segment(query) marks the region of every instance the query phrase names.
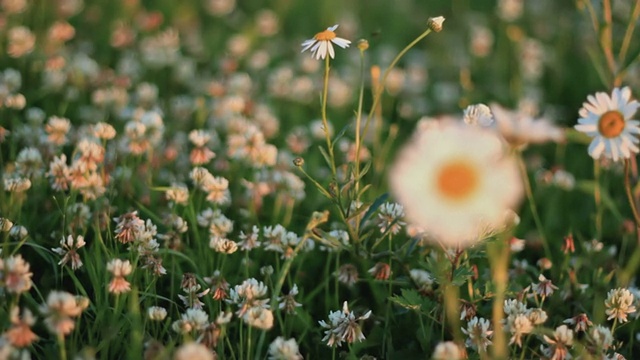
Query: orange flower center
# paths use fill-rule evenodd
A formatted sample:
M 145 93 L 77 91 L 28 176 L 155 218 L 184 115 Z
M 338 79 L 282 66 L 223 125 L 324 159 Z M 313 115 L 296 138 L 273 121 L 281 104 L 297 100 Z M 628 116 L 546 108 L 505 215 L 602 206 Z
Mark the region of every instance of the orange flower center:
M 320 41 L 330 41 L 335 38 L 336 38 L 336 33 L 330 30 L 326 30 L 316 34 L 314 37 L 315 40 Z
M 445 197 L 451 200 L 458 201 L 463 200 L 471 195 L 479 186 L 479 175 L 477 170 L 473 165 L 468 162 L 459 160 L 447 163 L 440 169 L 437 175 L 437 187 L 440 193 Z
M 598 124 L 598 130 L 604 137 L 609 138 L 614 138 L 618 136 L 622 133 L 625 128 L 625 121 L 622 113 L 616 110 L 608 111 L 601 115 Z

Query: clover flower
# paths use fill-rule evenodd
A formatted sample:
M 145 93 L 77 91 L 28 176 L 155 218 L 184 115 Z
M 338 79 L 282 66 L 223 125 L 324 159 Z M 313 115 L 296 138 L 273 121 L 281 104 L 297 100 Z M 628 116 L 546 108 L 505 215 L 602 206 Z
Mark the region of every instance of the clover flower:
M 628 289 L 622 288 L 617 288 L 609 291 L 605 304 L 606 309 L 605 312 L 608 316 L 607 320 L 615 319 L 620 322 L 623 323 L 628 321 L 627 315 L 636 312 L 636 308 L 633 304 L 634 300 L 634 296 Z
M 331 347 L 340 346 L 342 342 L 353 343 L 356 341 L 360 342 L 366 339 L 363 333 L 359 322 L 368 319 L 371 315 L 371 311 L 366 312 L 364 315 L 357 317 L 349 310 L 347 301 L 344 301 L 342 310 L 334 311 L 330 312 L 329 317 L 329 324 L 323 320 L 319 322 L 320 326 L 326 329 L 325 332 L 325 337 L 321 340 L 327 342 L 327 345 Z

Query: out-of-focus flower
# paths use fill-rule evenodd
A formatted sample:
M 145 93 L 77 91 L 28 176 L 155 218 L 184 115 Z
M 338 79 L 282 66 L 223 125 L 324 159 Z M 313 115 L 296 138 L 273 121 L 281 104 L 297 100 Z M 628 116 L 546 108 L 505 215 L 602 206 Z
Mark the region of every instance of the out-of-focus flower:
M 483 127 L 487 127 L 492 126 L 494 122 L 493 115 L 489 107 L 484 104 L 480 103 L 467 106 L 462 113 L 464 114 L 463 119 L 464 122 L 469 125 L 473 125 Z
M 340 346 L 342 342 L 353 343 L 357 341 L 360 342 L 366 339 L 360 326 L 360 322 L 367 319 L 371 316 L 371 311 L 366 312 L 363 316 L 356 317 L 353 312 L 349 310 L 347 301 L 344 301 L 342 310 L 334 311 L 330 312 L 329 317 L 329 324 L 323 320 L 319 322 L 320 326 L 326 329 L 324 332 L 325 336 L 321 341 L 326 341 L 328 346 L 333 347 Z
M 615 319 L 620 322 L 623 323 L 628 321 L 627 315 L 637 311 L 636 307 L 633 305 L 634 297 L 632 293 L 627 288 L 617 288 L 609 291 L 605 304 L 606 309 L 605 312 L 608 316 L 607 320 Z
M 377 262 L 372 268 L 368 270 L 368 273 L 372 275 L 376 280 L 382 280 L 380 281 L 388 280 L 391 274 L 391 268 L 389 264 L 381 262 Z
M 230 292 L 230 298 L 226 301 L 238 305 L 239 309 L 236 313 L 238 317 L 243 317 L 246 312 L 251 308 L 260 307 L 267 308 L 269 300 L 267 299 L 262 299 L 266 296 L 268 289 L 264 283 L 253 278 L 251 278 L 246 280 L 241 284 L 234 287 Z
M 581 313 L 581 314 L 575 316 L 571 318 L 564 320 L 563 323 L 568 324 L 574 326 L 574 331 L 577 332 L 586 332 L 589 327 L 593 326 L 593 324 L 585 313 Z
M 541 351 L 547 358 L 555 360 L 561 360 L 570 359 L 569 348 L 571 348 L 573 343 L 573 331 L 569 329 L 566 325 L 561 325 L 554 330 L 553 338 L 546 335 L 543 336 L 544 341 L 550 346 L 546 348 L 541 345 Z
M 19 316 L 20 309 L 16 306 L 11 309 L 10 316 L 11 326 L 3 335 L 11 345 L 20 348 L 27 347 L 39 338 L 30 328 L 34 325 L 36 320 L 30 310 L 25 308 L 22 313 L 22 317 Z
M 346 48 L 350 46 L 351 41 L 338 37 L 334 31 L 338 28 L 338 25 L 334 25 L 321 32 L 316 34 L 312 39 L 306 40 L 302 43 L 302 52 L 309 50 L 316 59 L 325 59 L 328 53 L 331 58 L 334 58 L 335 52 L 332 43 L 337 45 L 342 48 Z
M 54 290 L 48 295 L 46 304 L 42 305 L 40 310 L 45 317 L 45 324 L 51 333 L 58 335 L 67 336 L 75 327 L 75 318 L 79 316 L 88 304 L 83 298 L 79 298 L 67 292 Z
M 35 36 L 30 29 L 24 26 L 18 26 L 10 28 L 7 34 L 8 39 L 7 52 L 9 56 L 15 58 L 19 58 L 23 56 L 32 52 L 35 46 L 36 40 Z
M 460 360 L 465 359 L 464 352 L 455 342 L 451 341 L 446 341 L 438 343 L 435 348 L 431 358 L 433 360 Z
M 68 235 L 66 239 L 62 238 L 60 242 L 61 247 L 54 248 L 51 250 L 63 257 L 58 264 L 63 266 L 69 262 L 71 262 L 72 270 L 76 270 L 82 266 L 83 264 L 77 251 L 81 248 L 86 244 L 82 235 L 78 235 L 75 239 L 72 235 Z
M 273 327 L 274 316 L 271 310 L 261 306 L 257 306 L 255 307 L 251 307 L 242 317 L 245 323 L 249 325 L 263 330 L 267 330 Z
M 390 172 L 390 180 L 391 190 L 400 204 L 404 206 L 407 221 L 423 228 L 437 241 L 448 246 L 471 246 L 487 233 L 504 227 L 505 211 L 517 205 L 522 196 L 522 183 L 515 160 L 507 155 L 501 141 L 492 131 L 453 123 L 444 123 L 418 132 L 412 142 L 401 151 Z
M 640 141 L 637 137 L 640 132 L 640 121 L 632 119 L 640 105 L 639 101 L 631 100 L 631 91 L 629 87 L 614 88 L 611 95 L 601 92 L 588 96 L 579 112 L 580 117 L 575 129 L 584 133 L 593 138 L 588 150 L 590 156 L 598 160 L 602 155 L 617 162 L 620 158 L 625 159 L 629 158 L 640 150 L 637 145 Z
M 66 144 L 67 140 L 66 136 L 70 129 L 71 125 L 69 119 L 55 116 L 49 118 L 48 122 L 45 126 L 45 130 L 48 135 L 48 141 L 55 145 L 62 145 Z
M 593 345 L 598 349 L 603 350 L 607 350 L 613 345 L 614 341 L 613 335 L 610 329 L 600 325 L 596 325 L 598 326 L 593 327 L 589 333 L 589 337 L 588 338 Z
M 20 254 L 17 255 L 9 256 L 4 259 L 0 258 L 0 287 L 4 288 L 7 292 L 14 294 L 21 294 L 32 288 L 32 278 L 33 274 L 30 270 L 30 264 L 24 260 Z
M 536 144 L 550 141 L 559 142 L 564 141 L 565 135 L 562 129 L 554 125 L 548 120 L 543 118 L 537 119 L 521 111 L 509 111 L 496 104 L 491 104 L 490 108 L 494 118 L 497 129 L 505 140 L 514 148 L 522 148 L 531 143 Z
M 129 260 L 122 261 L 121 259 L 113 259 L 107 263 L 107 271 L 111 272 L 114 276 L 108 286 L 108 291 L 116 295 L 130 291 L 131 287 L 129 282 L 124 277 L 130 275 L 133 269 L 131 264 Z
M 167 315 L 167 311 L 165 308 L 157 306 L 152 306 L 147 309 L 147 315 L 150 320 L 155 321 L 161 321 L 165 319 Z
M 354 285 L 358 281 L 359 277 L 359 273 L 357 267 L 351 264 L 345 264 L 340 267 L 335 275 L 338 279 L 338 281 L 350 287 Z
M 554 291 L 558 289 L 558 287 L 556 286 L 542 274 L 540 274 L 538 279 L 540 282 L 533 285 L 533 291 L 535 292 L 543 298 L 545 298 L 551 295 Z
M 204 345 L 193 341 L 182 345 L 178 348 L 174 355 L 173 360 L 212 360 L 216 359 L 215 353 L 208 348 Z
M 303 305 L 295 301 L 295 296 L 298 295 L 298 288 L 295 283 L 290 290 L 288 294 L 278 298 L 279 303 L 277 307 L 281 310 L 285 310 L 286 314 L 296 314 L 296 308 Z
M 268 360 L 302 360 L 303 358 L 300 353 L 298 345 L 294 337 L 286 341 L 283 337 L 279 336 L 269 345 L 268 353 L 269 355 Z

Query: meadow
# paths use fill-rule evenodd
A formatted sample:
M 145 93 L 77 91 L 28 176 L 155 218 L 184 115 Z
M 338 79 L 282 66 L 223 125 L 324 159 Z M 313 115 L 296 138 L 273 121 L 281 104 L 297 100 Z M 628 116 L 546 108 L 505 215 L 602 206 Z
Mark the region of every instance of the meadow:
M 640 265 L 640 191 L 637 157 L 640 147 L 640 40 L 640 0 L 451 0 L 346 0 L 0 0 L 0 359 L 232 359 L 237 360 L 364 359 L 634 359 L 640 356 L 640 293 L 637 276 Z

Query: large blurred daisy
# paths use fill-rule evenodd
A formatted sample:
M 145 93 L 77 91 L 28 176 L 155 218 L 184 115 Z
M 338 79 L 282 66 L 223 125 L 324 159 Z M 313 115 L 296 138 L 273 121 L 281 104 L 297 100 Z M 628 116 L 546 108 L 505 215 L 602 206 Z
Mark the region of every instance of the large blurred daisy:
M 450 123 L 443 123 L 418 132 L 412 141 L 401 150 L 390 172 L 390 184 L 393 195 L 404 207 L 408 222 L 426 229 L 433 239 L 447 246 L 470 246 L 488 232 L 502 228 L 505 222 L 505 211 L 511 209 L 519 203 L 522 193 L 522 183 L 515 160 L 506 154 L 503 142 L 494 132 L 490 130 Z
M 344 48 L 349 47 L 351 41 L 338 37 L 335 32 L 339 25 L 335 25 L 321 32 L 316 34 L 312 39 L 306 40 L 302 43 L 302 52 L 310 49 L 312 55 L 317 59 L 326 59 L 327 52 L 331 58 L 334 58 L 335 54 L 332 43 Z
M 636 135 L 640 133 L 640 121 L 632 119 L 640 105 L 639 101 L 631 100 L 631 90 L 627 87 L 622 88 L 614 88 L 610 96 L 603 92 L 598 92 L 594 95 L 589 95 L 579 112 L 580 117 L 575 129 L 585 133 L 593 138 L 588 150 L 590 156 L 597 160 L 603 155 L 616 161 L 621 158 L 630 158 L 633 153 L 638 153 L 639 149 L 637 145 L 639 141 Z

